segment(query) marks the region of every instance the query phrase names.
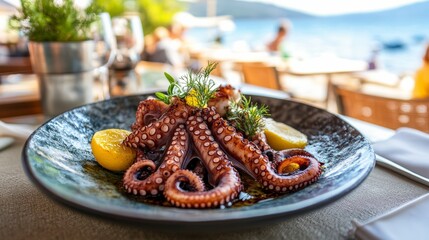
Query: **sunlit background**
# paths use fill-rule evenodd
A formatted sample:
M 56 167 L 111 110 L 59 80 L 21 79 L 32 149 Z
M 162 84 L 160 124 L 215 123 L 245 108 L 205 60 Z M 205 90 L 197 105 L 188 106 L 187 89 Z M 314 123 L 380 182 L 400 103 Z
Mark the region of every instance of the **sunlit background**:
M 342 57 L 361 59 L 369 59 L 373 50 L 380 51 L 380 64 L 387 69 L 398 74 L 415 70 L 419 65 L 424 46 L 428 40 L 429 2 L 420 0 L 371 1 L 313 0 L 296 1 L 254 0 L 249 1 L 239 0 L 197 0 L 167 1 L 153 1 L 154 5 L 158 4 L 163 8 L 168 7 L 167 13 L 173 15 L 175 11 L 185 11 L 195 16 L 230 16 L 235 25 L 223 27 L 206 27 L 190 26 L 186 36 L 203 46 L 209 45 L 222 33 L 223 44 L 227 47 L 238 50 L 263 50 L 267 41 L 273 37 L 278 23 L 280 19 L 289 19 L 293 26 L 284 49 L 294 56 L 303 57 L 325 54 L 335 54 Z M 20 1 L 12 0 L 2 0 L 0 9 L 2 13 L 0 17 L 0 43 L 17 41 L 18 34 L 8 29 L 7 22 L 8 16 L 13 10 L 13 5 L 18 6 Z M 152 1 L 119 1 L 98 1 L 109 8 L 113 15 L 119 14 L 126 8 L 133 8 L 133 4 L 143 3 L 149 5 Z M 159 16 L 165 19 L 157 22 L 162 25 L 167 25 L 172 16 Z M 151 26 L 146 29 L 145 34 L 149 34 L 157 26 Z M 88 1 L 76 1 L 84 6 Z M 168 5 L 174 4 L 174 8 Z
M 342 57 L 366 60 L 370 58 L 373 50 L 380 51 L 379 59 L 381 66 L 397 74 L 413 71 L 421 64 L 421 59 L 424 49 L 429 37 L 427 22 L 429 22 L 429 3 L 425 1 L 349 1 L 331 0 L 319 1 L 315 0 L 299 1 L 265 1 L 238 2 L 240 1 L 230 1 L 243 7 L 232 8 L 227 7 L 229 1 L 218 1 L 217 15 L 232 15 L 235 26 L 234 30 L 224 33 L 224 44 L 232 48 L 237 47 L 255 50 L 263 49 L 265 45 L 274 35 L 279 19 L 288 18 L 292 23 L 292 29 L 284 47 L 294 56 L 308 57 L 324 54 L 335 54 Z M 188 32 L 189 36 L 209 45 L 218 33 L 219 29 L 192 29 Z M 198 16 L 206 14 L 198 7 L 198 2 L 190 5 L 190 12 Z
M 156 1 L 144 0 L 93 0 L 99 4 L 113 17 L 121 16 L 132 13 L 140 17 L 145 37 L 145 51 L 149 50 L 149 44 L 155 35 L 164 34 L 167 28 L 179 23 L 184 29 L 179 38 L 187 44 L 187 59 L 179 65 L 184 68 L 194 68 L 202 66 L 193 60 L 206 54 L 205 60 L 213 59 L 222 62 L 222 73 L 217 74 L 229 82 L 241 82 L 245 80 L 237 67 L 230 64 L 239 58 L 250 61 L 246 54 L 264 53 L 271 57 L 275 56 L 286 65 L 303 60 L 310 60 L 313 73 L 315 68 L 323 69 L 332 59 L 343 59 L 357 61 L 368 64 L 369 75 L 348 74 L 342 77 L 349 83 L 351 78 L 370 79 L 374 86 L 361 86 L 372 93 L 410 99 L 416 70 L 422 66 L 422 58 L 429 39 L 429 1 L 413 0 L 372 1 L 368 0 L 282 0 L 160 0 Z M 26 55 L 25 40 L 22 34 L 9 28 L 8 19 L 20 4 L 18 0 L 0 0 L 0 56 L 4 57 Z M 296 97 L 311 98 L 315 96 L 320 99 L 326 98 L 326 83 L 324 75 L 306 74 L 308 76 L 293 76 L 283 68 L 279 74 L 284 90 Z M 267 50 L 267 44 L 275 38 L 280 23 L 288 23 L 288 32 L 275 53 Z M 91 0 L 75 1 L 75 5 L 86 6 Z M 211 51 L 217 53 L 207 55 Z M 142 60 L 146 60 L 142 52 Z

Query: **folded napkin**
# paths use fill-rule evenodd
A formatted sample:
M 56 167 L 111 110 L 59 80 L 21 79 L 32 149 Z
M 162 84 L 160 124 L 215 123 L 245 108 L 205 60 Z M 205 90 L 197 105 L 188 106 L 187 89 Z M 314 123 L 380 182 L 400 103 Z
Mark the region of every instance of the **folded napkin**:
M 32 126 L 20 124 L 13 124 L 7 123 L 0 121 L 0 136 L 7 136 L 19 139 L 26 140 L 31 134 L 34 130 L 34 127 Z
M 429 178 L 429 134 L 423 132 L 415 129 L 407 128 L 399 128 L 392 137 L 386 140 L 380 141 L 373 144 L 375 153 L 407 169 L 426 178 Z
M 352 223 L 356 226 L 353 234 L 356 239 L 366 239 L 364 240 L 383 239 L 395 240 L 410 239 L 416 240 L 423 239 L 428 239 L 429 233 L 429 228 L 427 222 L 429 218 L 429 194 L 426 194 L 388 213 L 369 221 L 368 223 L 362 224 L 355 222 Z
M 2 150 L 10 146 L 14 141 L 14 139 L 10 137 L 0 137 L 0 150 Z

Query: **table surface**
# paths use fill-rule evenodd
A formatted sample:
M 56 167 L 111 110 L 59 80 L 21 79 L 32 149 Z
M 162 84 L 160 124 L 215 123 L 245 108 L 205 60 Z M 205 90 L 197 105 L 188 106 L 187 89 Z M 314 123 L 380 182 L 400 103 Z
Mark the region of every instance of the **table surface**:
M 428 191 L 427 187 L 381 167 L 376 166 L 365 181 L 354 190 L 345 196 L 331 203 L 313 210 L 293 216 L 288 216 L 278 223 L 262 227 L 225 233 L 217 232 L 198 234 L 163 232 L 148 229 L 143 226 L 113 220 L 83 213 L 57 203 L 39 191 L 30 181 L 23 171 L 21 160 L 21 153 L 24 143 L 23 141 L 16 141 L 12 146 L 0 152 L 0 239 L 130 239 L 232 239 L 236 240 L 243 239 L 343 239 L 348 237 L 349 232 L 352 228 L 352 220 L 363 222 L 384 213 L 424 194 Z M 349 118 L 345 118 L 372 141 L 384 139 L 392 135 L 394 131 Z M 23 123 L 27 122 L 33 124 L 41 119 L 30 116 L 25 118 L 8 119 L 11 121 Z

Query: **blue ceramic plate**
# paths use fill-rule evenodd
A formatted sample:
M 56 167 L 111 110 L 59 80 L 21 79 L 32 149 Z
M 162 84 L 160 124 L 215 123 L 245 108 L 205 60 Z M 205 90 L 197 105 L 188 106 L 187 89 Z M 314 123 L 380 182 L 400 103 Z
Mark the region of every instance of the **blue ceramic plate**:
M 309 145 L 305 148 L 325 164 L 325 170 L 318 182 L 297 192 L 268 199 L 246 206 L 218 209 L 182 209 L 145 203 L 137 201 L 121 191 L 121 175 L 104 170 L 95 161 L 90 148 L 90 142 L 94 132 L 108 128 L 118 128 L 129 129 L 135 118 L 135 113 L 138 103 L 150 95 L 141 95 L 118 98 L 83 106 L 64 113 L 47 122 L 33 133 L 26 143 L 23 152 L 23 160 L 25 171 L 34 183 L 45 193 L 60 202 L 81 210 L 113 219 L 122 219 L 140 222 L 141 226 L 185 230 L 194 230 L 223 229 L 264 225 L 276 220 L 284 220 L 286 215 L 300 213 L 332 201 L 344 195 L 359 185 L 371 171 L 375 162 L 375 156 L 371 145 L 358 131 L 338 117 L 323 110 L 300 103 L 264 97 L 252 96 L 253 101 L 268 105 L 273 118 L 290 125 L 306 134 L 309 138 Z

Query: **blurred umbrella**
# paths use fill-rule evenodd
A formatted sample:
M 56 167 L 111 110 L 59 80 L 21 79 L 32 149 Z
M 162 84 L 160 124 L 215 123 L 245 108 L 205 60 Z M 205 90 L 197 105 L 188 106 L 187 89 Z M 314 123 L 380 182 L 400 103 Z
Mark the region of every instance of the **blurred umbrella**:
M 235 26 L 231 19 L 231 16 L 227 16 L 205 17 L 196 17 L 186 12 L 179 12 L 173 17 L 173 21 L 176 23 L 181 24 L 181 25 L 189 28 L 192 27 L 218 27 L 222 26 L 223 29 L 228 29 L 225 31 L 229 31 L 234 30 Z

